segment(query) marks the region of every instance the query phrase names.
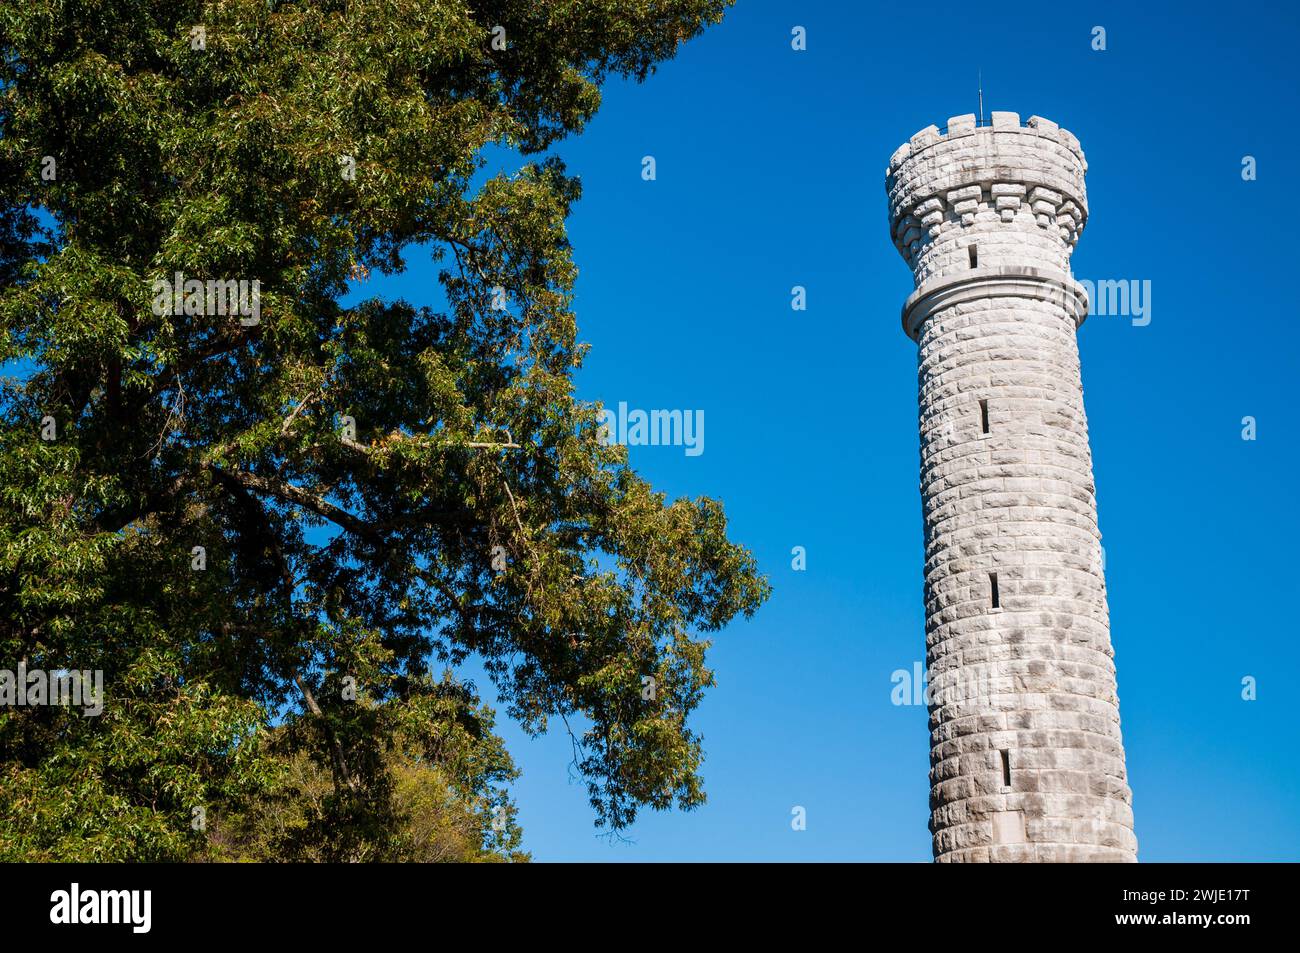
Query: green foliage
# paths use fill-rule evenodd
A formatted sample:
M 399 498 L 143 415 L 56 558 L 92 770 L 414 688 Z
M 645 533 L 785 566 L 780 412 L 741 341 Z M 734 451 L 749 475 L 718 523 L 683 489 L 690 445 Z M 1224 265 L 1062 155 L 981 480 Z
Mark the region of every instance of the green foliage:
M 386 746 L 370 782 L 354 790 L 336 783 L 329 770 L 306 754 L 299 734 L 306 724 L 265 731 L 272 753 L 282 759 L 279 771 L 264 795 L 217 817 L 209 839 L 207 860 L 324 862 L 356 861 L 413 862 L 528 860 L 519 847 L 523 835 L 502 786 L 518 776 L 498 737 L 492 733 L 493 713 L 479 704 L 470 690 L 446 676 L 440 684 L 427 684 L 405 704 L 363 705 Z
M 760 606 L 768 590 L 748 552 L 728 540 L 721 506 L 710 499 L 667 501 L 627 468 L 625 452 L 596 440 L 597 407 L 574 399 L 571 377 L 583 357 L 570 304 L 575 271 L 564 223 L 580 186 L 548 148 L 591 118 L 607 75 L 641 77 L 723 13 L 725 0 L 285 0 L 29 0 L 0 6 L 0 360 L 12 376 L 0 381 L 0 667 L 102 669 L 107 697 L 102 717 L 56 708 L 0 708 L 0 859 L 511 859 L 523 857 L 506 789 L 515 772 L 471 686 L 424 676 L 429 657 L 453 667 L 476 655 L 512 715 L 530 732 L 579 723 L 576 759 L 601 825 L 625 826 L 641 808 L 699 805 L 701 746 L 687 719 L 711 681 L 703 635 Z M 173 276 L 260 281 L 260 323 L 155 307 L 153 282 Z M 431 254 L 439 267 L 439 300 L 424 306 L 375 299 L 343 307 L 350 280 L 401 271 L 409 254 Z M 496 144 L 530 157 L 517 172 L 482 178 L 484 148 Z M 509 307 L 490 307 L 499 286 Z M 498 24 L 509 45 L 491 45 Z

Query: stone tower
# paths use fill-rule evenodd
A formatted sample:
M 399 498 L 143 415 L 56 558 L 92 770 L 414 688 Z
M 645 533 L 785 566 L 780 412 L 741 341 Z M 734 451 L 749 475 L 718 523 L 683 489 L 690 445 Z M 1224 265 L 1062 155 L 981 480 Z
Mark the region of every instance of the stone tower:
M 919 411 L 925 550 L 924 582 L 931 741 L 931 832 L 937 861 L 1135 861 L 1136 847 L 1125 764 L 1076 332 L 1088 310 L 1087 294 L 1070 274 L 1070 255 L 1087 218 L 1084 155 L 1075 136 L 1037 115 L 1022 126 L 1017 113 L 994 112 L 987 127 L 968 114 L 919 131 L 891 157 L 887 177 L 891 235 L 914 274 L 916 289 L 902 308 L 903 330 L 919 344 Z

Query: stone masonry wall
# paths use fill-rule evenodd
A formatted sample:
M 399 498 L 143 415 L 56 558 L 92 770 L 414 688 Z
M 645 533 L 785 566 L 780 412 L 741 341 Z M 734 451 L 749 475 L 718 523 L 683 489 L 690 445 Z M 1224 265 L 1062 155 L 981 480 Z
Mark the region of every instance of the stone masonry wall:
M 1086 220 L 1085 159 L 1074 136 L 1037 116 L 1022 127 L 1015 113 L 993 113 L 993 126 L 976 128 L 973 115 L 950 120 L 945 136 L 929 126 L 896 153 L 888 169 L 891 229 L 897 247 L 915 274 L 917 289 L 905 308 L 904 326 L 918 342 L 927 658 L 931 690 L 931 832 L 938 861 L 1133 861 L 1137 854 L 1125 765 L 1076 335 L 1087 301 L 1069 275 L 1069 257 Z

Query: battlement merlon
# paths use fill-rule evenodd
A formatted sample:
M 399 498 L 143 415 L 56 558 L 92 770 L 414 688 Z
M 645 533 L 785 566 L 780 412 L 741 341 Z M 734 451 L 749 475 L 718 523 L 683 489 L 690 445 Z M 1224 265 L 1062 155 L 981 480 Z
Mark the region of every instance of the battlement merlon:
M 1068 259 L 1087 220 L 1086 159 L 1076 136 L 1049 120 L 1033 115 L 1023 126 L 1016 112 L 993 112 L 991 125 L 978 126 L 973 113 L 950 118 L 943 132 L 933 125 L 921 130 L 893 154 L 886 175 L 891 234 L 896 247 L 914 272 L 918 286 L 938 271 L 946 272 L 955 266 L 950 253 L 998 232 L 997 225 L 1010 226 L 1039 246 L 1035 265 L 1069 272 Z M 948 255 L 925 255 L 926 249 L 947 239 Z

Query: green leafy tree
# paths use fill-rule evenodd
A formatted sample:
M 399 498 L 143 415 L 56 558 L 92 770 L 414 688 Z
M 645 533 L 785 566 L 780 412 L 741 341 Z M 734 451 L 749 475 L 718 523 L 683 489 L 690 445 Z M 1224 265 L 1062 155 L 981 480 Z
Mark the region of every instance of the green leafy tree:
M 571 302 L 575 271 L 564 222 L 581 189 L 550 148 L 593 116 L 607 76 L 641 78 L 724 12 L 727 0 L 25 0 L 0 6 L 0 396 L 0 666 L 103 671 L 107 698 L 100 718 L 61 708 L 0 708 L 0 857 L 55 859 L 465 859 L 521 857 L 507 786 L 515 772 L 472 686 L 427 677 L 428 666 L 481 661 L 510 715 L 530 732 L 569 727 L 599 825 L 622 828 L 642 809 L 701 804 L 701 743 L 687 719 L 710 684 L 705 634 L 760 606 L 768 590 L 749 553 L 728 540 L 722 506 L 708 498 L 668 501 L 628 468 L 624 449 L 599 440 L 596 406 L 575 399 L 571 377 L 583 358 Z M 403 271 L 408 255 L 431 255 L 440 279 L 432 302 L 340 301 L 358 279 Z M 241 314 L 214 314 L 223 292 L 174 296 L 164 286 L 180 272 L 186 280 L 259 282 Z M 521 156 L 517 170 L 488 175 L 486 148 Z

